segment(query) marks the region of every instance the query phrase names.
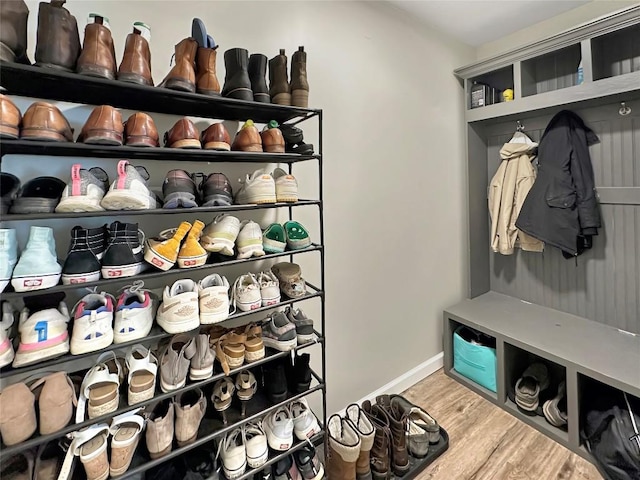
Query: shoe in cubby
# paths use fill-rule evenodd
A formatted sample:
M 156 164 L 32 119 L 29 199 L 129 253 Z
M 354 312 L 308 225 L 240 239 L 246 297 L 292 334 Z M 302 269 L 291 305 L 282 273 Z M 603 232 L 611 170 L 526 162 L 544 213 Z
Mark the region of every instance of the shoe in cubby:
M 77 20 L 60 2 L 40 2 L 38 12 L 37 43 L 36 42 L 35 57 L 36 65 L 40 67 L 49 68 L 71 72 L 75 71 L 76 65 L 81 49 Z
M 244 433 L 247 459 L 247 463 L 250 468 L 257 469 L 263 466 L 268 461 L 269 453 L 267 439 L 261 420 L 247 423 L 244 427 Z
M 20 338 L 20 343 L 13 362 L 13 367 L 19 367 L 29 365 L 62 355 L 69 352 L 69 346 L 68 323 L 70 319 L 68 309 L 64 302 L 60 302 L 57 308 L 45 308 L 35 311 L 25 307 L 21 313 L 18 327 Z
M 144 235 L 138 228 L 138 224 L 128 223 L 124 223 L 117 221 L 108 226 L 107 237 L 107 247 L 102 259 L 102 264 L 101 273 L 104 278 L 111 278 L 128 277 L 136 275 L 145 269 L 144 256 L 143 251 Z
M 285 309 L 285 314 L 289 320 L 295 325 L 298 343 L 300 345 L 311 342 L 316 340 L 316 335 L 314 329 L 314 323 L 301 309 L 293 307 L 289 305 Z
M 0 138 L 7 139 L 19 139 L 20 127 L 22 121 L 22 115 L 20 111 L 13 101 L 7 95 L 0 94 L 0 112 L 2 116 L 2 123 L 0 126 Z
M 306 62 L 307 64 L 307 54 L 304 50 L 304 46 L 299 46 L 297 51 L 292 55 L 291 66 L 291 80 L 290 84 L 291 96 L 291 105 L 304 108 L 308 108 L 309 85 L 307 75 Z
M 31 226 L 29 238 L 25 249 L 22 253 L 13 271 L 11 283 L 16 292 L 24 292 L 45 289 L 57 285 L 60 279 L 62 268 L 57 261 L 55 242 L 52 228 Z
M 145 249 L 144 258 L 146 262 L 164 271 L 169 270 L 177 262 L 181 244 L 183 240 L 193 226 L 188 222 L 184 221 L 175 229 L 171 229 L 163 231 L 155 238 L 148 238 L 145 242 Z
M 198 45 L 197 41 L 192 38 L 185 38 L 175 45 L 174 56 L 175 64 L 159 86 L 175 90 L 195 93 L 196 86 L 195 63 Z
M 113 296 L 103 293 L 91 293 L 84 296 L 78 303 L 74 309 L 73 315 L 74 319 L 70 346 L 72 355 L 78 355 L 101 350 L 112 344 L 114 335 L 113 329 L 114 309 L 114 301 Z
M 218 253 L 227 256 L 234 256 L 234 246 L 238 237 L 240 229 L 240 220 L 236 217 L 225 214 L 221 214 L 216 216 L 212 223 L 206 226 L 203 232 L 200 241 L 203 248 L 209 252 Z
M 317 454 L 315 447 L 312 445 L 305 445 L 293 454 L 297 468 L 301 475 L 303 480 L 320 480 L 324 478 L 324 467 Z M 361 476 L 357 474 L 356 478 L 369 478 Z
M 189 374 L 189 379 L 195 381 L 204 380 L 210 378 L 213 374 L 213 367 L 215 359 L 215 353 L 210 344 L 210 336 L 206 333 L 200 333 L 193 339 L 196 349 L 194 356 L 191 359 Z
M 248 66 L 249 60 L 248 51 L 243 48 L 233 48 L 225 51 L 224 57 L 225 69 L 225 79 L 223 88 L 221 93 L 223 97 L 231 98 L 248 101 L 252 101 L 254 97 L 251 87 L 251 81 L 249 77 Z
M 151 412 L 147 423 L 147 427 L 145 435 L 146 441 L 146 446 L 151 459 L 157 459 L 170 453 L 171 452 L 174 436 L 174 425 L 175 411 L 173 399 L 166 399 L 156 404 Z
M 57 212 L 90 212 L 103 211 L 104 209 L 101 204 L 103 198 L 109 187 L 109 179 L 107 173 L 101 168 L 97 167 L 93 167 L 89 169 L 82 168 L 82 164 L 74 164 L 71 169 L 71 177 L 64 190 L 60 201 L 54 210 Z
M 170 130 L 165 133 L 164 140 L 164 146 L 168 148 L 197 149 L 201 149 L 202 147 L 200 141 L 200 132 L 192 121 L 186 117 L 184 117 L 176 122 Z
M 62 194 L 66 185 L 63 181 L 57 178 L 48 176 L 42 176 L 33 179 L 24 184 L 20 189 L 10 208 L 10 213 L 15 214 L 52 213 L 59 202 Z
M 311 410 L 306 399 L 304 398 L 292 401 L 289 405 L 289 409 L 293 418 L 294 428 L 294 434 L 298 440 L 306 440 L 317 434 L 321 431 L 318 420 L 315 415 Z
M 44 102 L 33 102 L 24 113 L 22 120 L 22 126 L 20 132 L 20 139 L 30 140 L 63 142 L 73 142 L 73 132 L 67 119 L 57 107 L 50 103 Z
M 230 480 L 234 480 L 239 477 L 245 472 L 247 464 L 247 454 L 246 450 L 245 439 L 242 428 L 236 428 L 221 439 L 219 449 L 223 472 L 226 479 Z
M 199 427 L 206 411 L 207 401 L 201 389 L 197 389 L 191 390 L 178 394 L 175 399 L 175 413 L 176 417 L 175 426 L 175 434 L 178 445 L 180 447 L 193 443 L 196 439 Z
M 205 224 L 200 220 L 196 220 L 187 234 L 183 242 L 178 254 L 177 260 L 179 268 L 192 268 L 204 265 L 206 261 L 209 253 L 200 245 L 199 241 Z
M 163 350 L 160 359 L 160 382 L 161 390 L 166 393 L 183 387 L 186 383 L 187 376 L 190 368 L 191 360 L 197 352 L 197 346 L 192 336 L 185 334 L 180 334 L 172 337 L 168 345 Z
M 271 103 L 282 105 L 291 105 L 291 95 L 287 69 L 287 57 L 284 49 L 280 49 L 279 54 L 269 60 L 269 92 L 271 99 Z
M 148 187 L 147 182 L 150 177 L 148 171 L 143 166 L 133 166 L 126 160 L 122 160 L 118 162 L 117 169 L 118 177 L 111 185 L 109 190 L 101 201 L 101 206 L 107 210 L 138 210 L 153 209 L 157 208 L 157 200 L 156 196 Z
M 263 421 L 264 428 L 267 438 L 269 447 L 277 451 L 287 451 L 292 447 L 293 443 L 294 423 L 292 414 L 287 405 L 277 409 L 265 417 Z
M 304 480 L 294 460 L 293 455 L 288 455 L 281 459 L 273 466 L 273 470 L 274 480 Z
M 15 175 L 4 172 L 0 172 L 0 193 L 1 197 L 0 204 L 0 213 L 4 215 L 9 212 L 11 205 L 17 194 L 20 188 L 21 184 L 20 180 Z M 0 134 L 1 136 L 1 129 Z
M 312 375 L 310 365 L 310 353 L 304 353 L 299 355 L 296 353 L 294 357 L 287 357 L 286 370 L 286 374 L 289 390 L 295 393 L 302 393 L 310 389 L 312 379 Z
M 71 240 L 68 253 L 62 269 L 62 281 L 64 285 L 85 283 L 99 281 L 101 272 L 101 260 L 103 257 L 106 249 L 107 229 L 106 225 L 95 228 L 86 228 L 79 226 L 75 226 L 71 231 Z
M 257 276 L 257 280 L 260 285 L 262 302 L 262 307 L 272 306 L 278 304 L 281 298 L 278 280 L 270 270 L 261 272 Z

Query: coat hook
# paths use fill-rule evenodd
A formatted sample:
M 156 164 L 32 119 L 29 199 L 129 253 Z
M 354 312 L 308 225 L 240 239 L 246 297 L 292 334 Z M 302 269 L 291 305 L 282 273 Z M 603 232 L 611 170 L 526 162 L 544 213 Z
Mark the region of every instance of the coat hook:
M 516 130 L 519 132 L 520 132 L 524 131 L 525 127 L 523 126 L 519 120 L 517 122 L 517 126 Z
M 627 106 L 625 102 L 621 102 L 621 106 L 619 110 L 619 114 L 623 116 L 626 116 L 630 114 L 631 112 L 631 107 Z

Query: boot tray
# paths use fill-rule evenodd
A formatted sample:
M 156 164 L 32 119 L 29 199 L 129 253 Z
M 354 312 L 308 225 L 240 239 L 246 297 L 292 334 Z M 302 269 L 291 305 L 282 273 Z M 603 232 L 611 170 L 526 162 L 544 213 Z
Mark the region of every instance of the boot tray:
M 449 448 L 449 437 L 447 432 L 441 427 L 440 428 L 441 437 L 439 442 L 434 445 L 430 445 L 428 455 L 421 459 L 409 455 L 410 464 L 409 471 L 401 477 L 395 476 L 392 472 L 389 478 L 391 480 L 410 480 L 415 478 L 425 469 L 429 466 Z

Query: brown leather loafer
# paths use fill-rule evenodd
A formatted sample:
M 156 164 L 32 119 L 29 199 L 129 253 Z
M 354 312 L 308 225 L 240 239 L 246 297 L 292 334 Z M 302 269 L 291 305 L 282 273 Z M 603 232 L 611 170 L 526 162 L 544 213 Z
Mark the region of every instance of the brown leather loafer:
M 236 151 L 251 152 L 263 152 L 262 143 L 260 134 L 258 130 L 255 126 L 252 120 L 247 120 L 241 129 L 237 132 L 232 145 L 232 150 Z
M 113 107 L 107 105 L 103 105 L 94 108 L 83 127 L 80 135 L 77 141 L 89 144 L 96 144 L 121 146 L 123 142 L 123 133 L 124 129 L 120 112 Z
M 164 140 L 165 147 L 172 148 L 188 148 L 199 149 L 201 148 L 200 135 L 198 130 L 191 120 L 185 117 L 177 121 L 169 131 L 165 133 Z
M 223 123 L 216 123 L 211 125 L 205 130 L 202 133 L 201 138 L 201 142 L 205 150 L 206 149 L 230 151 L 231 147 L 231 140 L 228 132 Z
M 4 95 L 0 94 L 0 138 L 4 138 L 17 139 L 19 136 L 20 125 L 22 121 L 22 116 L 20 111 L 16 105 L 12 102 L 10 98 Z
M 107 27 L 102 24 L 102 17 L 95 17 L 96 23 L 91 23 L 86 26 L 84 36 L 83 48 L 77 63 L 77 72 L 84 75 L 95 76 L 115 80 L 116 68 L 116 62 L 114 45 L 111 32 Z
M 126 82 L 144 85 L 153 86 L 153 81 L 151 73 L 151 55 L 148 42 L 135 28 L 133 33 L 128 34 L 125 45 L 123 58 L 118 70 L 118 80 Z
M 277 122 L 272 120 L 267 125 L 263 131 L 260 134 L 262 142 L 263 151 L 270 153 L 285 153 L 285 143 L 282 132 L 278 127 L 279 126 Z
M 141 112 L 137 112 L 129 117 L 124 126 L 125 142 L 126 146 L 147 147 L 159 147 L 159 135 L 152 117 L 145 113 Z
M 57 141 L 61 142 L 66 141 L 73 142 L 72 130 L 69 123 L 60 110 L 53 105 L 45 102 L 35 102 L 29 106 L 24 115 L 20 137 L 26 139 L 52 141 Z

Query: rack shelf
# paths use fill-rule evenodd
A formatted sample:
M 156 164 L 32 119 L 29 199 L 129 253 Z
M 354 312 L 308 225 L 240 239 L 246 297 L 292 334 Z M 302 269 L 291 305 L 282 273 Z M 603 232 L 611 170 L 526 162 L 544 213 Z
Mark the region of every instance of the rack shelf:
M 225 162 L 262 163 L 285 163 L 289 164 L 321 158 L 319 155 L 304 155 L 289 153 L 280 153 L 225 151 L 221 151 L 198 149 L 186 149 L 155 147 L 144 148 L 125 146 L 108 146 L 66 142 L 54 142 L 23 140 L 1 140 L 0 145 L 0 155 L 38 155 L 95 158 L 131 159 L 140 160 L 195 162 L 208 162 L 221 163 Z
M 167 282 L 171 281 L 179 277 L 185 277 L 194 272 L 206 272 L 223 267 L 245 263 L 266 260 L 315 251 L 322 251 L 323 247 L 320 245 L 313 245 L 305 249 L 297 250 L 265 255 L 261 257 L 253 257 L 246 259 L 239 259 L 225 260 L 218 263 L 208 263 L 204 265 L 187 269 L 173 268 L 167 271 L 153 270 L 146 273 L 141 273 L 133 277 L 122 277 L 98 280 L 98 281 L 66 285 L 60 284 L 50 288 L 25 292 L 6 291 L 2 293 L 2 299 L 6 300 L 19 299 L 24 297 L 56 292 L 75 290 L 79 288 L 90 287 L 97 287 L 104 288 L 138 280 L 145 281 L 149 279 L 160 278 L 166 278 Z
M 0 62 L 1 76 L 0 85 L 8 90 L 8 94 L 94 105 L 101 105 L 105 104 L 120 108 L 177 115 L 243 121 L 249 118 L 260 124 L 275 120 L 281 123 L 297 118 L 305 118 L 317 115 L 319 110 L 231 99 L 219 96 L 210 96 L 172 90 L 164 88 L 145 86 L 38 67 L 13 63 Z
M 127 394 L 120 392 L 120 399 L 118 409 L 105 415 L 91 419 L 86 419 L 80 423 L 73 423 L 75 416 L 72 422 L 59 431 L 46 435 L 36 435 L 25 441 L 9 447 L 2 445 L 0 452 L 0 463 L 16 453 L 37 447 L 50 441 L 64 436 L 69 433 L 94 424 L 104 422 L 115 416 L 137 408 L 144 407 L 173 397 L 181 393 L 207 386 L 225 377 L 224 373 L 220 372 L 207 379 L 189 383 L 182 387 L 173 391 L 165 393 L 158 393 L 151 399 L 132 405 L 127 404 Z M 278 352 L 267 348 L 267 354 L 263 359 L 243 365 L 230 371 L 231 377 L 245 370 L 263 365 L 277 359 L 286 357 L 291 352 Z M 295 351 L 303 350 L 317 343 L 307 343 L 296 347 Z M 303 396 L 322 388 L 322 382 L 320 384 L 303 393 Z M 319 338 L 318 342 L 323 342 L 324 338 Z M 156 386 L 159 392 L 159 379 Z
M 0 222 L 22 221 L 45 220 L 51 220 L 69 218 L 80 218 L 119 217 L 159 215 L 169 215 L 182 214 L 180 215 L 207 213 L 223 213 L 252 210 L 281 208 L 285 208 L 314 205 L 321 205 L 321 201 L 317 200 L 306 200 L 302 199 L 297 202 L 291 203 L 255 204 L 186 208 L 170 209 L 128 210 L 93 212 L 34 213 L 26 214 L 7 214 L 0 216 Z

